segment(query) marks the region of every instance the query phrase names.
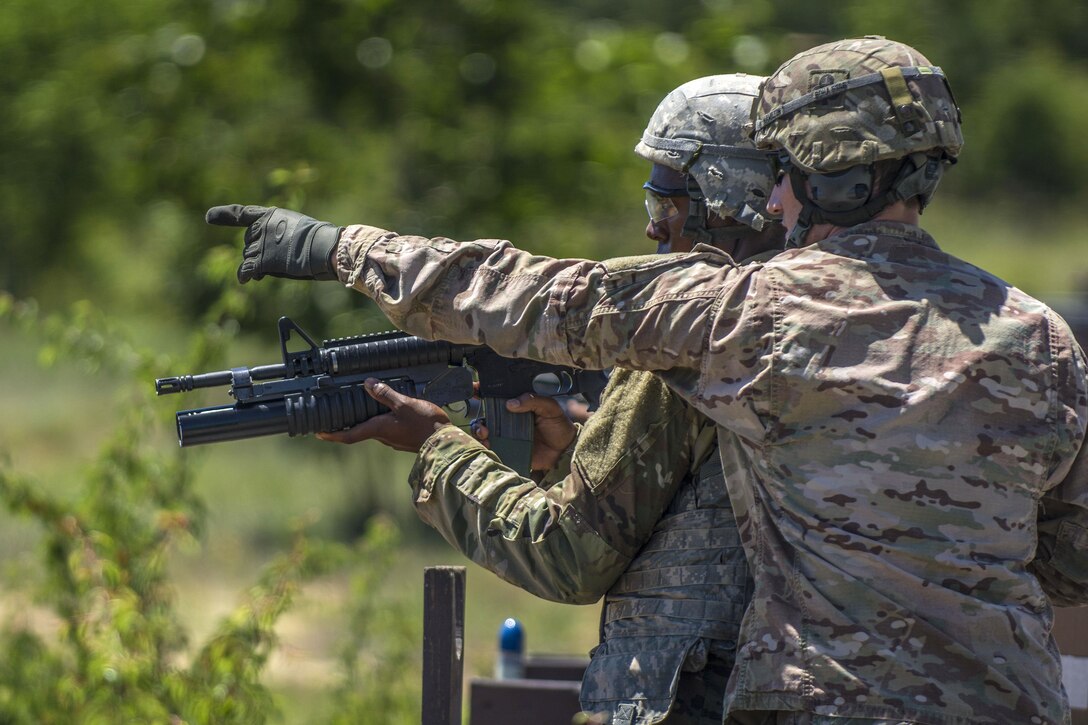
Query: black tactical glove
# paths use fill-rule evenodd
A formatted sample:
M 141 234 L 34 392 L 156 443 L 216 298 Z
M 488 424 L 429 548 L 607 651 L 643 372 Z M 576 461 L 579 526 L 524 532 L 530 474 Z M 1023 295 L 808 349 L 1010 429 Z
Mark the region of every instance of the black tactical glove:
M 262 279 L 265 275 L 294 279 L 337 280 L 333 257 L 342 228 L 287 209 L 235 205 L 215 206 L 206 213 L 206 222 L 213 225 L 247 227 L 244 238 L 243 260 L 237 271 L 239 282 Z

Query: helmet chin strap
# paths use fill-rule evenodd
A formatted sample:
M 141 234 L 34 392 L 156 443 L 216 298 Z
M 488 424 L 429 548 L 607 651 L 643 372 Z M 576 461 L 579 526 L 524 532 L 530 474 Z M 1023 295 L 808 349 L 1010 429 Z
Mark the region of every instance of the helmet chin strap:
M 707 224 L 711 213 L 701 190 L 696 183 L 689 181 L 688 189 L 689 197 L 689 208 L 682 230 L 682 234 L 697 243 L 709 244 L 727 252 L 735 247 L 743 241 L 756 237 L 761 233 L 749 225 L 741 223 L 733 226 L 709 228 Z M 659 245 L 657 253 L 662 254 L 671 252 L 671 241 Z
M 708 216 L 708 209 L 705 197 L 696 183 L 689 177 L 688 182 L 688 195 L 689 199 L 688 212 L 682 230 L 683 235 L 693 240 L 694 243 L 712 243 L 713 236 L 711 230 L 707 228 L 706 223 Z
M 804 240 L 814 223 L 814 216 L 818 216 L 819 210 L 809 198 L 806 186 L 804 174 L 795 167 L 791 167 L 787 173 L 794 196 L 802 205 L 797 221 L 787 236 L 785 243 L 785 248 L 798 248 L 804 245 Z
M 804 238 L 812 227 L 811 221 L 804 218 L 811 215 L 807 214 L 808 209 L 803 209 L 801 214 L 797 222 L 791 230 L 786 239 L 785 244 L 785 248 L 798 248 L 804 245 Z

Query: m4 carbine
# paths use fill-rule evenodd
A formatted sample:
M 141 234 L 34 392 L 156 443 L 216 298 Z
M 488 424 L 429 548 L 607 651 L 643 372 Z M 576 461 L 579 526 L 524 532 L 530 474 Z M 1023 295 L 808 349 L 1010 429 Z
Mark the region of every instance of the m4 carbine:
M 446 406 L 480 396 L 492 450 L 509 466 L 527 475 L 531 456 L 533 427 L 532 414 L 507 412 L 504 401 L 528 391 L 546 395 L 583 395 L 595 409 L 608 377 L 603 371 L 587 371 L 528 360 L 503 358 L 486 346 L 430 341 L 397 331 L 324 341 L 320 347 L 288 317 L 281 317 L 278 326 L 283 363 L 156 379 L 156 392 L 161 395 L 229 385 L 234 404 L 178 411 L 176 417 L 178 440 L 182 447 L 285 433 L 292 436 L 343 430 L 389 410 L 367 395 L 363 382 L 374 377 L 403 394 Z M 287 348 L 293 332 L 298 334 L 309 348 L 291 353 Z

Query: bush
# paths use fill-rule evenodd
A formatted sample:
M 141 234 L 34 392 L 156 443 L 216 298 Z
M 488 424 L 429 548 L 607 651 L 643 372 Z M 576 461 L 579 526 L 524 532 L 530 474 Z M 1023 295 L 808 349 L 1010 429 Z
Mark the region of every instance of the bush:
M 37 521 L 44 529 L 36 601 L 60 623 L 53 638 L 12 622 L 0 629 L 0 722 L 25 723 L 260 723 L 278 715 L 273 693 L 262 682 L 262 672 L 277 644 L 275 626 L 307 581 L 334 573 L 354 574 L 356 582 L 342 638 L 342 681 L 329 696 L 335 722 L 365 722 L 367 713 L 388 722 L 418 714 L 418 694 L 408 682 L 419 632 L 402 607 L 380 608 L 373 596 L 374 584 L 387 576 L 398 530 L 390 520 L 375 516 L 356 546 L 313 538 L 298 524 L 291 547 L 276 556 L 204 645 L 190 651 L 165 569 L 171 553 L 179 544 L 199 542 L 206 516 L 204 502 L 194 494 L 190 468 L 175 446 L 161 447 L 161 422 L 156 421 L 145 381 L 166 364 L 162 357 L 129 345 L 114 325 L 84 303 L 66 313 L 42 317 L 34 304 L 0 295 L 0 318 L 17 321 L 46 335 L 42 360 L 79 359 L 92 368 L 119 370 L 132 381 L 117 427 L 94 463 L 87 465 L 71 502 L 51 493 L 48 484 L 21 476 L 0 463 L 0 498 L 10 510 Z M 211 323 L 193 345 L 192 361 L 198 368 L 212 362 L 232 326 Z

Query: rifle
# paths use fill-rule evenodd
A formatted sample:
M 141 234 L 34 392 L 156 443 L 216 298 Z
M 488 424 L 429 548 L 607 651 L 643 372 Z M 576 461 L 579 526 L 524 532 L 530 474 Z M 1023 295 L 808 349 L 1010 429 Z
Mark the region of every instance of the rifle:
M 507 412 L 504 400 L 531 390 L 541 395 L 583 395 L 594 408 L 607 381 L 607 374 L 527 360 L 504 358 L 486 346 L 427 340 L 396 331 L 323 341 L 320 347 L 292 320 L 282 316 L 277 324 L 283 363 L 156 379 L 156 394 L 163 395 L 228 385 L 235 404 L 177 411 L 176 420 L 179 445 L 184 447 L 286 433 L 290 437 L 345 429 L 388 411 L 366 393 L 363 383 L 368 378 L 377 378 L 399 392 L 444 406 L 471 401 L 477 393 L 482 400 L 492 450 L 510 467 L 528 475 L 532 446 L 533 414 Z M 295 332 L 309 347 L 290 353 L 287 344 Z

